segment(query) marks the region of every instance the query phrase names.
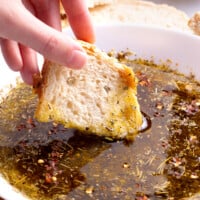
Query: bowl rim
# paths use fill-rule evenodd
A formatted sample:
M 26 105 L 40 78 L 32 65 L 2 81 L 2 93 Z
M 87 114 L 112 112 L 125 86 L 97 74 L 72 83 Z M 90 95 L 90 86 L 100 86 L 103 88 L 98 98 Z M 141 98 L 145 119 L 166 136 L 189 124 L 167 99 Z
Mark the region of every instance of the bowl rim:
M 131 50 L 136 53 L 136 58 L 140 58 L 144 59 L 151 60 L 156 64 L 167 64 L 171 68 L 179 71 L 187 76 L 194 75 L 196 80 L 200 81 L 200 72 L 198 69 L 200 66 L 200 37 L 189 32 L 185 32 L 169 28 L 160 27 L 153 25 L 142 25 L 126 23 L 117 23 L 113 24 L 102 24 L 95 27 L 95 31 L 97 35 L 96 43 L 95 44 L 103 50 L 108 51 L 107 44 L 112 44 L 114 49 L 120 50 L 119 46 L 121 46 L 121 50 L 127 49 L 127 46 L 131 46 Z M 131 38 L 131 40 L 122 39 L 125 38 Z M 104 37 L 104 40 L 100 39 Z M 114 32 L 114 34 L 111 33 Z

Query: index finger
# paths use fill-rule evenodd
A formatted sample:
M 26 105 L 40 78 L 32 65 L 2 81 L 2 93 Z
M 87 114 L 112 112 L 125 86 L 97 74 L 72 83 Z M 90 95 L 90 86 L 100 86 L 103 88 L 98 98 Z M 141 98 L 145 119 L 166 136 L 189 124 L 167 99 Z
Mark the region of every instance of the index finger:
M 94 28 L 93 27 L 92 22 L 88 8 L 85 0 L 62 0 L 62 3 L 67 15 L 68 19 L 69 22 L 76 37 L 79 39 L 89 42 L 93 43 L 95 40 Z

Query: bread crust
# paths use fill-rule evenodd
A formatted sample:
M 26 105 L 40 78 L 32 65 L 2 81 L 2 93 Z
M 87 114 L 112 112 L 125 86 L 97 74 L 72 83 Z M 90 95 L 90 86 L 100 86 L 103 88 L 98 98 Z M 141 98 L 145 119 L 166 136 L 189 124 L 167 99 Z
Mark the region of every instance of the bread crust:
M 88 62 L 84 68 L 80 70 L 74 70 L 50 61 L 46 60 L 42 70 L 42 78 L 36 89 L 39 98 L 39 102 L 34 116 L 40 121 L 44 122 L 53 121 L 61 123 L 68 128 L 75 128 L 86 133 L 95 134 L 100 136 L 116 138 L 123 138 L 129 135 L 135 135 L 138 131 L 142 123 L 142 116 L 136 95 L 137 93 L 137 80 L 131 68 L 117 62 L 117 60 L 108 56 L 106 53 L 101 51 L 89 43 L 81 42 L 81 44 L 85 50 L 88 56 Z
M 97 6 L 111 4 L 109 3 L 114 3 L 114 0 L 87 0 L 86 3 L 87 1 L 88 8 L 93 8 Z

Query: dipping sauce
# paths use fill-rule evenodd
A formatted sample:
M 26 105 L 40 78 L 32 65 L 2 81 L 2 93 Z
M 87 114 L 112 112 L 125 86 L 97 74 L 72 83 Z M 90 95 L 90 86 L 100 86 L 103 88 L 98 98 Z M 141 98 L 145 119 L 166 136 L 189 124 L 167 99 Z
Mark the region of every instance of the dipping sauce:
M 114 141 L 110 138 L 101 138 L 97 136 L 85 135 L 76 130 L 66 129 L 61 125 L 53 123 L 39 123 L 33 117 L 38 97 L 32 93 L 32 88 L 20 83 L 16 88 L 12 89 L 9 95 L 0 103 L 0 171 L 11 184 L 32 199 L 37 200 L 44 200 L 115 199 L 135 200 L 160 199 L 174 199 L 189 198 L 200 191 L 200 85 L 191 78 L 185 77 L 167 68 L 153 65 L 138 64 L 138 62 L 125 59 L 126 54 L 117 54 L 118 59 L 132 67 L 138 79 L 138 97 L 141 109 L 148 122 L 148 128 L 138 134 L 132 142 L 124 141 Z

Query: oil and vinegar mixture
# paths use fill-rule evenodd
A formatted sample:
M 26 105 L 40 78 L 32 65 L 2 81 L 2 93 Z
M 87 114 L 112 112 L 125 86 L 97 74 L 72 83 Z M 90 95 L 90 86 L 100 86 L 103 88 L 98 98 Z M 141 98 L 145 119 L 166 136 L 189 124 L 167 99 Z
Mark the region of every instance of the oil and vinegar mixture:
M 148 128 L 139 133 L 132 142 L 126 141 L 115 141 L 110 138 L 101 138 L 97 136 L 87 135 L 73 129 L 66 129 L 61 125 L 54 123 L 40 123 L 34 119 L 34 112 L 38 97 L 32 93 L 32 88 L 23 84 L 18 84 L 0 104 L 0 173 L 16 188 L 33 200 L 77 200 L 86 199 L 105 200 L 109 199 L 140 200 L 159 200 L 200 199 L 200 183 L 200 85 L 192 79 L 176 73 L 164 67 L 142 64 L 125 58 L 126 54 L 121 53 L 116 56 L 121 61 L 132 67 L 138 79 L 138 98 L 142 111 L 148 122 Z

